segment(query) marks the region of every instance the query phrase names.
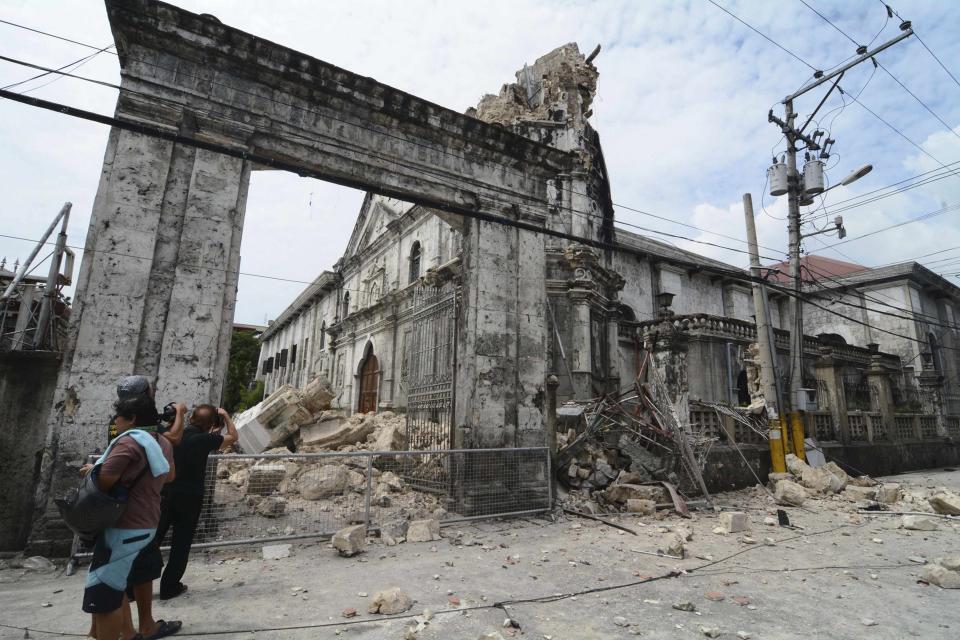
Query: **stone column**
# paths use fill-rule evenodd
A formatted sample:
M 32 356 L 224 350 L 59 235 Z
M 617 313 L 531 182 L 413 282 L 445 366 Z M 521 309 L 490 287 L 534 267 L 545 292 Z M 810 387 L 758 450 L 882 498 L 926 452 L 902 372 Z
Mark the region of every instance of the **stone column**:
M 127 131 L 111 130 L 89 228 L 71 318 L 69 338 L 48 427 L 47 445 L 37 498 L 38 516 L 31 539 L 31 549 L 40 554 L 63 550 L 65 531 L 45 526 L 59 521 L 49 496 L 61 494 L 76 483 L 76 471 L 89 453 L 104 450 L 117 381 L 126 374 L 143 374 L 156 382 L 158 404 L 179 400 L 189 405 L 220 402 L 232 330 L 242 227 L 250 168 L 243 161 Z
M 943 398 L 943 382 L 944 378 L 934 367 L 932 354 L 924 353 L 922 357 L 922 370 L 917 379 L 924 413 L 936 416 L 937 434 L 943 436 L 947 436 Z
M 504 225 L 469 220 L 463 236 L 463 288 L 461 314 L 457 335 L 456 406 L 456 446 L 469 448 L 486 447 L 543 446 L 545 442 L 543 422 L 543 402 L 548 334 L 545 279 L 546 275 L 546 255 L 543 236 Z
M 832 347 L 820 347 L 820 356 L 815 363 L 815 377 L 824 383 L 829 409 L 840 440 L 845 443 L 850 442 L 847 408 L 839 365 L 832 355 Z
M 573 394 L 573 400 L 588 400 L 594 396 L 592 381 L 592 363 L 593 357 L 591 335 L 591 314 L 589 302 L 590 292 L 584 289 L 576 288 L 568 291 L 568 295 L 571 301 L 572 312 L 570 357 Z
M 882 417 L 882 422 L 885 428 L 887 440 L 893 439 L 895 428 L 894 422 L 895 408 L 893 397 L 892 386 L 889 373 L 881 364 L 882 357 L 874 354 L 871 358 L 871 363 L 866 372 L 869 387 L 875 391 L 877 406 L 873 408 L 880 412 Z M 871 440 L 873 440 L 873 435 L 871 431 Z

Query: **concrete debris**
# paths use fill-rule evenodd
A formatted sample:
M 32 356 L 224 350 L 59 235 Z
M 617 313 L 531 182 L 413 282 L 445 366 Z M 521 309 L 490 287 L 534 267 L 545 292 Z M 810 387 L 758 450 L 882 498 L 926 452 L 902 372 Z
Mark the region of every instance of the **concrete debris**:
M 577 128 L 582 128 L 591 112 L 591 106 L 596 90 L 599 73 L 596 68 L 579 50 L 575 43 L 569 43 L 539 58 L 531 65 L 516 72 L 517 82 L 503 85 L 498 95 L 484 95 L 476 108 L 468 110 L 468 114 L 481 120 L 507 126 L 525 123 L 568 123 Z
M 345 466 L 329 464 L 322 467 L 315 473 L 307 475 L 300 479 L 299 492 L 302 497 L 307 500 L 320 500 L 344 493 L 348 486 L 348 470 Z
M 927 499 L 930 505 L 936 513 L 947 515 L 960 515 L 960 496 L 949 492 L 944 491 L 936 494 Z
M 849 499 L 856 501 L 872 501 L 876 500 L 877 494 L 877 487 L 867 487 L 855 485 L 848 485 L 843 493 Z
M 913 515 L 903 515 L 901 521 L 901 527 L 908 530 L 931 531 L 939 529 L 939 524 L 935 519 L 923 516 Z
M 247 494 L 268 495 L 276 491 L 280 484 L 284 480 L 286 473 L 286 467 L 281 463 L 277 463 L 261 461 L 250 468 L 246 478 Z
M 795 454 L 789 453 L 785 456 L 786 465 L 789 472 L 796 477 L 801 477 L 805 471 L 811 468 L 807 463 L 799 458 Z
M 407 527 L 406 538 L 407 542 L 427 542 L 441 540 L 440 531 L 440 524 L 438 520 L 434 519 L 412 520 Z
M 820 494 L 835 494 L 845 489 L 846 482 L 834 474 L 824 466 L 819 468 L 806 467 L 800 477 L 800 481 L 802 485 Z
M 341 529 L 334 534 L 331 541 L 333 546 L 338 552 L 340 556 L 347 557 L 351 557 L 363 552 L 366 547 L 366 527 L 362 524 L 358 524 Z
M 269 496 L 258 501 L 255 508 L 256 513 L 267 518 L 276 518 L 281 516 L 286 512 L 287 500 L 281 497 L 275 496 Z
M 685 554 L 685 548 L 683 539 L 680 535 L 673 533 L 665 537 L 660 550 L 667 555 L 683 558 Z
M 921 578 L 926 582 L 945 589 L 960 589 L 960 571 L 951 570 L 935 562 L 923 566 L 921 573 Z
M 723 527 L 726 533 L 735 533 L 750 530 L 750 522 L 748 516 L 742 512 L 722 512 L 719 517 L 720 526 Z
M 951 571 L 960 572 L 960 554 L 936 558 L 934 563 L 944 567 Z
M 653 500 L 630 498 L 626 500 L 626 511 L 632 513 L 637 513 L 643 515 L 654 515 L 656 508 L 656 504 Z
M 709 627 L 701 626 L 700 629 L 701 633 L 707 637 L 711 638 L 715 638 L 720 636 L 722 632 L 719 628 L 715 627 Z
M 630 626 L 630 622 L 626 618 L 622 616 L 617 616 L 613 618 L 613 625 L 620 627 L 626 627 Z
M 614 484 L 601 494 L 608 502 L 626 504 L 629 499 L 653 501 L 655 504 L 665 502 L 669 499 L 666 490 L 661 486 L 642 485 L 630 484 Z
M 373 451 L 393 451 L 402 448 L 402 437 L 405 418 L 392 412 L 357 414 L 347 417 L 329 407 L 334 395 L 328 380 L 321 376 L 310 381 L 300 390 L 287 385 L 282 386 L 256 406 L 236 416 L 240 449 L 245 453 L 261 453 L 270 447 L 295 446 L 299 452 L 368 450 Z M 437 442 L 441 449 L 446 442 Z
M 861 487 L 873 487 L 877 486 L 878 482 L 872 478 L 868 476 L 857 476 L 855 477 L 850 477 L 849 484 Z
M 893 504 L 899 501 L 901 494 L 901 486 L 897 483 L 885 483 L 877 486 L 876 499 L 877 501 L 885 504 Z
M 393 615 L 408 611 L 413 605 L 413 600 L 397 586 L 396 587 L 375 593 L 373 600 L 368 608 L 368 612 L 372 614 Z
M 291 544 L 275 544 L 273 545 L 264 545 L 262 548 L 262 556 L 264 560 L 274 560 L 286 558 L 290 556 Z
M 692 602 L 688 601 L 681 602 L 675 603 L 672 606 L 673 609 L 682 611 L 691 612 L 696 612 L 696 607 Z
M 787 506 L 802 506 L 806 500 L 807 496 L 802 486 L 789 480 L 781 480 L 776 483 L 774 490 L 775 501 L 779 504 Z
M 53 562 L 42 556 L 31 556 L 22 561 L 21 567 L 29 571 L 44 572 L 52 571 L 56 568 Z

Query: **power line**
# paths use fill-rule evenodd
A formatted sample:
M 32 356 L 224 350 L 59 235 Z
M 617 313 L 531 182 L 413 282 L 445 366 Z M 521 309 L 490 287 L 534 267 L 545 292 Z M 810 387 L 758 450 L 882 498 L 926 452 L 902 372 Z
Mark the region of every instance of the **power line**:
M 777 42 L 736 15 L 724 7 L 713 0 L 707 0 L 712 4 L 765 39 L 769 42 L 789 55 L 815 72 L 819 71 L 801 57 Z
M 947 131 L 948 131 L 959 139 L 960 139 L 960 135 L 948 124 L 922 100 L 915 94 L 881 63 L 878 60 L 877 64 L 906 92 L 945 127 Z
M 799 1 L 816 14 L 849 40 L 857 47 L 861 46 L 860 44 L 825 16 L 812 6 L 805 1 L 807 0 L 801 0 Z
M 960 208 L 960 203 L 944 207 L 940 209 L 923 214 L 917 217 L 878 229 L 828 245 L 826 248 L 830 248 L 866 238 L 893 229 L 948 213 L 952 213 Z
M 152 99 L 159 98 L 114 84 L 45 67 L 28 62 L 0 55 L 1 60 L 37 69 L 44 70 L 48 73 L 57 73 L 75 79 L 89 82 L 120 91 L 142 96 Z M 748 255 L 750 251 L 676 234 L 638 225 L 623 220 L 613 221 L 646 232 L 731 251 Z M 645 215 L 675 224 L 747 244 L 745 240 L 696 226 L 629 206 L 616 203 L 611 203 L 614 207 Z M 571 212 L 605 221 L 604 216 L 586 211 L 581 211 L 570 208 Z M 525 204 L 519 203 L 518 206 L 535 207 L 547 207 L 546 203 L 537 200 L 532 204 Z M 287 134 L 311 142 L 317 142 L 311 138 L 292 133 Z M 562 190 L 579 195 L 585 195 L 568 188 L 561 187 Z M 385 156 L 380 156 L 380 160 L 400 164 Z M 762 247 L 767 250 L 783 252 L 769 247 Z M 762 256 L 768 259 L 778 259 L 770 256 Z M 461 159 L 466 158 L 452 154 Z M 430 172 L 424 169 L 425 174 Z M 436 176 L 442 175 L 436 172 Z M 527 197 L 520 193 L 521 197 Z
M 948 75 L 952 79 L 954 83 L 960 86 L 960 82 L 941 60 L 922 39 L 918 33 L 914 30 L 914 35 L 921 44 L 939 65 Z M 883 0 L 878 0 L 884 7 L 887 13 L 891 18 L 894 14 L 903 24 L 905 21 L 894 9 Z
M 656 214 L 628 205 L 612 202 L 613 207 L 654 218 L 709 234 L 747 244 L 746 240 L 707 229 L 668 217 Z M 749 255 L 749 250 L 736 249 L 681 236 L 674 235 L 656 230 L 625 223 L 622 223 L 649 232 L 725 249 Z M 126 91 L 156 99 L 158 97 L 141 93 L 128 88 L 123 88 L 118 85 L 68 73 L 63 73 L 68 77 L 93 83 L 120 91 Z M 91 45 L 0 19 L 0 22 L 16 27 L 90 48 L 97 49 Z M 183 69 L 170 69 L 152 61 L 130 57 L 131 60 L 152 66 L 165 71 L 174 71 L 177 75 L 198 79 L 202 78 Z M 322 114 L 295 104 L 283 102 L 274 98 L 265 98 L 270 102 L 285 107 L 292 108 L 316 115 L 323 115 L 342 123 L 349 124 L 329 114 Z M 44 70 L 47 73 L 55 73 L 59 71 L 0 55 L 0 60 Z M 402 139 L 404 141 L 463 160 L 468 158 L 444 149 L 439 149 L 413 141 Z M 525 179 L 527 174 L 498 165 L 497 169 L 511 173 Z M 264 96 L 230 86 L 231 91 L 249 94 L 260 100 L 264 100 Z M 561 185 L 559 189 L 575 195 L 586 196 L 590 195 Z M 401 140 L 398 136 L 392 136 L 388 133 L 367 128 L 369 130 Z M 590 212 L 574 212 L 601 218 L 603 217 Z M 208 79 L 213 85 L 227 86 L 222 83 Z M 537 206 L 546 206 L 546 204 L 536 201 Z M 776 249 L 760 246 L 771 251 L 780 251 Z M 111 51 L 115 55 L 119 55 Z

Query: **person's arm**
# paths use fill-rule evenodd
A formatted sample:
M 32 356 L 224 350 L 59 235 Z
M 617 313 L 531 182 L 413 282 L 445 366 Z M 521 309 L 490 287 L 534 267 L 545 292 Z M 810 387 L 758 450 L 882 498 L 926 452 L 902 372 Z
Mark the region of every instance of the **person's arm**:
M 218 408 L 218 412 L 223 418 L 227 433 L 223 435 L 223 442 L 219 450 L 225 450 L 237 442 L 238 438 L 236 427 L 229 413 L 222 408 Z
M 185 416 L 187 409 L 186 405 L 182 403 L 174 404 L 176 415 L 171 425 L 170 429 L 161 434 L 174 445 L 178 445 L 182 439 L 183 433 L 185 426 Z
M 173 460 L 168 460 L 169 464 L 169 470 L 165 477 L 164 484 L 170 484 L 175 480 L 176 476 L 176 469 L 175 464 Z
M 97 477 L 97 484 L 102 492 L 109 492 L 118 481 L 129 466 L 143 460 L 144 464 L 148 464 L 140 447 L 130 438 L 123 438 L 114 445 L 110 453 L 101 465 Z

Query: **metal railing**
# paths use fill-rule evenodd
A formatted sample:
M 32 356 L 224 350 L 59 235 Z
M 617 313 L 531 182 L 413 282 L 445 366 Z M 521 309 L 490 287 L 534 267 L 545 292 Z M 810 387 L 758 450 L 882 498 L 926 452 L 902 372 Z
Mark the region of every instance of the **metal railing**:
M 201 548 L 329 536 L 350 524 L 365 524 L 369 530 L 391 531 L 391 536 L 403 535 L 408 520 L 435 519 L 441 523 L 541 513 L 552 509 L 553 497 L 549 450 L 544 447 L 526 448 L 470 449 L 435 451 L 371 451 L 294 454 L 231 454 L 210 456 L 205 479 L 205 496 L 193 547 Z M 442 477 L 444 482 L 418 483 L 403 478 Z M 75 559 L 89 554 L 77 553 Z

